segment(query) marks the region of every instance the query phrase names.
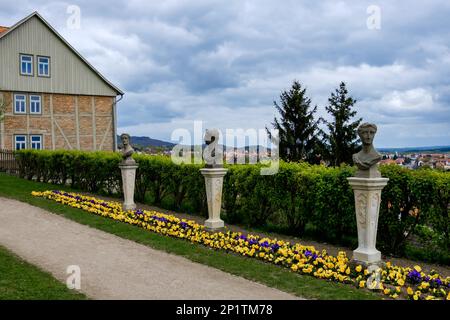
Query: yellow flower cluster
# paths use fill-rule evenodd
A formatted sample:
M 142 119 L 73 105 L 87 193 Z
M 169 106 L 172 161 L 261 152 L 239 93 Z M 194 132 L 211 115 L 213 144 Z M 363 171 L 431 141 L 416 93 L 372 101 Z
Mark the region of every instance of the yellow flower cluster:
M 55 191 L 32 192 L 33 196 L 42 197 L 95 214 L 140 227 L 159 234 L 183 239 L 215 249 L 233 252 L 240 255 L 251 257 L 286 267 L 297 273 L 310 275 L 320 279 L 350 284 L 360 288 L 367 288 L 378 291 L 391 298 L 406 297 L 412 300 L 450 299 L 450 278 L 443 278 L 433 271 L 429 274 L 425 274 L 418 265 L 413 268 L 405 268 L 386 263 L 385 268 L 376 270 L 371 272 L 366 268 L 360 265 L 353 265 L 344 252 L 339 252 L 337 256 L 328 255 L 326 250 L 318 251 L 312 246 L 305 246 L 298 243 L 292 244 L 287 241 L 262 237 L 249 234 L 245 235 L 240 232 L 208 232 L 205 227 L 191 220 L 180 219 L 175 216 L 147 210 L 133 210 L 123 211 L 120 203 L 107 201 L 83 195 L 54 190 Z

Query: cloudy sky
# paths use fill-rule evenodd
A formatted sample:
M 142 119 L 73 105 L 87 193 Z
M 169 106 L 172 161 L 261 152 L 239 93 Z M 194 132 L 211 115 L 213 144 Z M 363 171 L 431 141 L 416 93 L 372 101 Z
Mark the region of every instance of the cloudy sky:
M 347 84 L 351 95 L 358 100 L 356 106 L 358 113 L 364 120 L 377 123 L 379 127 L 376 143 L 379 147 L 450 145 L 450 0 L 355 1 L 243 0 L 190 0 L 152 0 L 86 1 L 0 0 L 0 25 L 11 25 L 36 10 L 46 19 L 105 76 L 124 91 L 125 95 L 118 108 L 118 131 L 169 140 L 174 129 L 185 128 L 193 132 L 193 120 L 202 120 L 204 127 L 262 129 L 272 121 L 274 114 L 273 101 L 297 79 L 307 87 L 307 93 L 319 108 L 319 115 L 324 116 L 328 95 L 344 80 Z M 72 5 L 79 6 L 81 13 L 79 29 L 73 23 Z M 379 21 L 372 5 L 380 9 Z

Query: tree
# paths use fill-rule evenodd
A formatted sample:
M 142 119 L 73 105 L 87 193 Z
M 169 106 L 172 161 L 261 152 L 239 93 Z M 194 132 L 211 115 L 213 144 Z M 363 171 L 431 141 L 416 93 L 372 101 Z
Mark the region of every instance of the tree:
M 320 142 L 317 137 L 319 120 L 314 120 L 314 115 L 317 110 L 317 106 L 311 108 L 311 100 L 306 95 L 306 88 L 302 88 L 301 84 L 297 81 L 294 81 L 290 90 L 282 92 L 280 96 L 280 104 L 274 101 L 274 105 L 276 109 L 280 114 L 280 118 L 275 117 L 272 124 L 274 129 L 278 129 L 279 139 L 279 154 L 281 158 L 287 161 L 296 161 L 303 160 L 313 162 L 316 158 L 315 153 Z M 266 128 L 267 131 L 270 137 L 270 131 Z
M 344 82 L 341 82 L 339 88 L 335 90 L 335 93 L 332 92 L 330 98 L 328 99 L 329 103 L 325 110 L 332 116 L 332 121 L 323 120 L 328 129 L 328 133 L 323 133 L 323 139 L 328 151 L 327 157 L 332 165 L 338 166 L 342 163 L 352 164 L 352 155 L 358 150 L 357 135 L 357 129 L 362 119 L 360 118 L 352 122 L 352 118 L 356 115 L 356 111 L 351 109 L 357 101 L 348 95 L 348 91 Z

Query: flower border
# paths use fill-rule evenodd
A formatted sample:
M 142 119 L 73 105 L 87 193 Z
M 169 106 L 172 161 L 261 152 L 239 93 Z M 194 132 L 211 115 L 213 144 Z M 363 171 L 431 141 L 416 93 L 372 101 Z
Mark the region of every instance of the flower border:
M 337 256 L 329 255 L 326 250 L 318 251 L 312 246 L 305 246 L 298 243 L 292 244 L 286 241 L 237 232 L 209 232 L 201 225 L 192 220 L 182 219 L 168 214 L 140 209 L 123 211 L 121 203 L 102 200 L 79 194 L 55 190 L 41 192 L 33 191 L 32 196 L 41 197 L 95 214 L 140 227 L 159 234 L 182 239 L 218 250 L 230 251 L 240 255 L 255 258 L 270 263 L 283 266 L 297 273 L 308 275 L 321 279 L 353 285 L 358 288 L 368 288 L 372 290 L 376 290 L 393 299 L 405 297 L 414 300 L 450 300 L 450 277 L 444 278 L 434 271 L 426 275 L 418 265 L 413 268 L 396 266 L 388 261 L 383 269 L 378 269 L 371 272 L 361 265 L 352 265 L 345 252 L 341 251 Z

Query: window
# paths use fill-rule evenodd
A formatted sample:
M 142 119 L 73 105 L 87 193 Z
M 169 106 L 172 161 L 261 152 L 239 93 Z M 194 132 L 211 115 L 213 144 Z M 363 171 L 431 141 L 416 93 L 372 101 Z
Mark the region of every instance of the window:
M 17 113 L 26 113 L 26 95 L 20 94 L 15 94 L 14 97 L 14 112 Z
M 15 150 L 27 149 L 26 148 L 26 136 L 24 135 L 16 135 L 15 138 Z
M 41 96 L 34 95 L 30 95 L 30 113 L 33 114 L 40 114 L 41 112 Z
M 20 67 L 21 75 L 28 75 L 32 76 L 33 74 L 33 56 L 31 55 L 25 55 L 21 54 L 20 57 Z
M 50 58 L 48 57 L 44 57 L 40 56 L 36 59 L 38 59 L 38 76 L 45 77 L 50 77 Z
M 31 143 L 31 147 L 32 149 L 41 150 L 42 148 L 42 136 L 40 135 L 31 135 L 30 138 Z

